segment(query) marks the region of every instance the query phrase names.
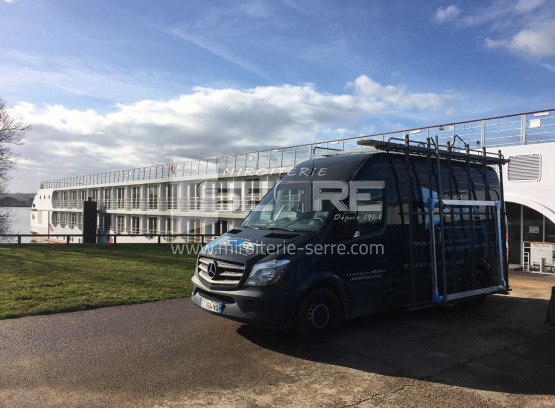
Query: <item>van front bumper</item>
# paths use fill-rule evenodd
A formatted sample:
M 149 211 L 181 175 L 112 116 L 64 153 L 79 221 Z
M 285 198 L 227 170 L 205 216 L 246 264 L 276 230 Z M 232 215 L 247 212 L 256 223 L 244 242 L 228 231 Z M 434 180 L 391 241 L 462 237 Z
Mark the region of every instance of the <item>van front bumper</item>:
M 221 304 L 221 313 L 206 310 L 213 314 L 222 316 L 240 322 L 262 327 L 276 329 L 283 329 L 289 326 L 293 319 L 297 304 L 302 292 L 281 288 L 275 285 L 260 287 L 245 287 L 235 290 L 210 289 L 195 273 L 192 279 L 193 287 L 192 300 L 197 306 L 201 307 L 201 298 Z

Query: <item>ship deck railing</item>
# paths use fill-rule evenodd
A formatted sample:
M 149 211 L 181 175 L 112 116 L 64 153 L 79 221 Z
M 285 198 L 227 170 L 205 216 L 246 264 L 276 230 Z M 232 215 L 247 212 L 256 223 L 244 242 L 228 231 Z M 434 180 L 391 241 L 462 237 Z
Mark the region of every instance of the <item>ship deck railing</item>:
M 219 177 L 249 175 L 254 176 L 266 174 L 272 169 L 285 169 L 290 168 L 306 160 L 334 153 L 356 149 L 363 151 L 369 147 L 359 144 L 359 141 L 370 140 L 386 141 L 391 138 L 402 138 L 409 134 L 412 141 L 420 139 L 424 142 L 426 138 L 438 136 L 439 142 L 444 145 L 447 141 L 454 141 L 456 135 L 472 147 L 490 149 L 521 145 L 551 142 L 555 142 L 555 109 L 538 111 L 459 122 L 354 137 L 250 152 L 225 155 L 203 159 L 193 160 L 122 170 L 45 181 L 41 181 L 41 189 L 68 188 L 150 181 L 170 180 L 178 178 L 199 176 L 203 178 L 209 175 Z
M 150 231 L 141 230 L 139 231 L 125 231 L 100 233 L 94 234 L 100 244 L 117 244 L 119 238 L 119 243 L 128 243 L 147 244 L 151 243 L 164 244 L 197 244 L 204 245 L 212 241 L 220 235 L 218 234 L 175 233 L 162 232 L 156 230 Z M 0 234 L 0 244 L 16 244 L 20 245 L 25 244 L 33 244 L 39 242 L 66 243 L 82 243 L 76 239 L 83 239 L 83 233 L 75 233 L 75 230 L 70 232 L 55 232 L 47 234 Z M 139 241 L 138 238 L 146 238 L 146 241 Z M 23 238 L 31 238 L 31 240 L 26 242 Z
M 252 210 L 260 201 L 262 196 L 258 195 L 256 196 L 229 196 L 209 198 L 190 197 L 180 198 L 136 198 L 114 199 L 102 199 L 97 201 L 97 207 L 99 211 L 125 211 L 129 212 L 142 211 L 211 212 L 247 212 Z M 82 200 L 52 200 L 52 204 L 54 211 L 67 209 L 82 210 L 84 205 Z

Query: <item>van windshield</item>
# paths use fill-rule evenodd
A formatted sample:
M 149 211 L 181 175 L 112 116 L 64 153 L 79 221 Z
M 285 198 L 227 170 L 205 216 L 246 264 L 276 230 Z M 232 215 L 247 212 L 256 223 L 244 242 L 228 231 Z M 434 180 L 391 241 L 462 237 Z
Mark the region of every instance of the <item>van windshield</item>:
M 263 229 L 280 229 L 303 232 L 316 231 L 322 226 L 330 213 L 334 209 L 332 203 L 328 201 L 318 202 L 313 205 L 312 198 L 312 182 L 282 182 L 277 184 L 262 200 L 252 211 L 246 218 L 240 226 Z

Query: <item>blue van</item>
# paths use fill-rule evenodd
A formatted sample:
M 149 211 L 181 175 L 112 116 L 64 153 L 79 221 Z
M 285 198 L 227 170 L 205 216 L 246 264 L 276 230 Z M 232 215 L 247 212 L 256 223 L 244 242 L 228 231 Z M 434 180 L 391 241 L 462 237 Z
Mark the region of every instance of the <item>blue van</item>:
M 293 168 L 261 201 L 239 226 L 229 231 L 201 250 L 193 279 L 193 302 L 209 312 L 248 324 L 280 329 L 290 327 L 308 342 L 324 341 L 333 336 L 341 320 L 395 308 L 418 308 L 464 301 L 470 307 L 480 307 L 489 293 L 505 293 L 508 286 L 506 259 L 502 243 L 505 233 L 503 187 L 493 165 L 501 172 L 505 161 L 502 156 L 470 150 L 467 144 L 460 150 L 449 143 L 444 148 L 429 138 L 426 145 L 410 143 L 407 137 L 402 143 L 374 142 L 363 153 L 339 154 L 306 161 Z

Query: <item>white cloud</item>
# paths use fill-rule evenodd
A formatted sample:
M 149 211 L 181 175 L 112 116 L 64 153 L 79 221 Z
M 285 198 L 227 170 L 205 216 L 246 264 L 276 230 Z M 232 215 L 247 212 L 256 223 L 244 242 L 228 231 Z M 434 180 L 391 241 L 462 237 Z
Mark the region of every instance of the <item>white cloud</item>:
M 353 85 L 356 93 L 366 98 L 366 103 L 379 103 L 392 106 L 399 108 L 408 110 L 415 109 L 419 110 L 430 109 L 440 109 L 445 102 L 446 95 L 430 93 L 409 93 L 404 89 L 390 85 L 384 86 L 374 81 L 369 77 L 362 75 L 355 80 Z
M 450 5 L 446 7 L 439 7 L 436 11 L 434 16 L 434 20 L 438 23 L 443 23 L 450 20 L 456 19 L 460 15 L 461 11 L 456 5 Z
M 555 20 L 553 20 L 549 26 L 543 29 L 536 30 L 532 29 L 524 29 L 519 32 L 510 39 L 494 40 L 486 38 L 485 43 L 488 48 L 504 48 L 521 55 L 534 57 L 538 58 L 555 56 Z
M 519 12 L 520 13 L 526 13 L 530 12 L 534 10 L 545 3 L 547 1 L 545 0 L 519 0 L 515 6 L 515 11 Z
M 483 43 L 488 48 L 504 49 L 521 56 L 542 59 L 555 56 L 555 10 L 554 3 L 546 0 L 493 0 L 473 8 L 468 8 L 463 11 L 454 5 L 437 9 L 433 18 L 436 22 L 441 23 L 451 20 L 455 20 L 455 25 L 461 28 L 469 28 L 484 27 L 490 32 L 483 37 Z
M 306 143 L 319 140 L 366 134 L 374 124 L 394 119 L 398 120 L 411 113 L 422 112 L 440 117 L 447 108 L 450 95 L 437 93 L 413 93 L 400 86 L 383 85 L 362 74 L 348 85 L 353 93 L 332 94 L 319 92 L 312 84 L 255 87 L 251 89 L 219 89 L 199 87 L 177 98 L 163 101 L 145 100 L 132 104 L 118 105 L 113 113 L 101 114 L 93 110 L 74 110 L 59 105 L 40 107 L 22 102 L 12 109 L 34 128 L 25 138 L 25 144 L 18 148 L 21 160 L 14 174 L 13 189 L 36 190 L 39 180 L 64 177 L 165 163 L 183 158 L 199 158 L 230 153 Z
M 511 13 L 511 7 L 497 2 L 480 7 L 465 15 L 460 18 L 459 22 L 461 27 L 474 27 L 479 25 L 490 24 L 492 30 L 497 30 L 507 22 Z

